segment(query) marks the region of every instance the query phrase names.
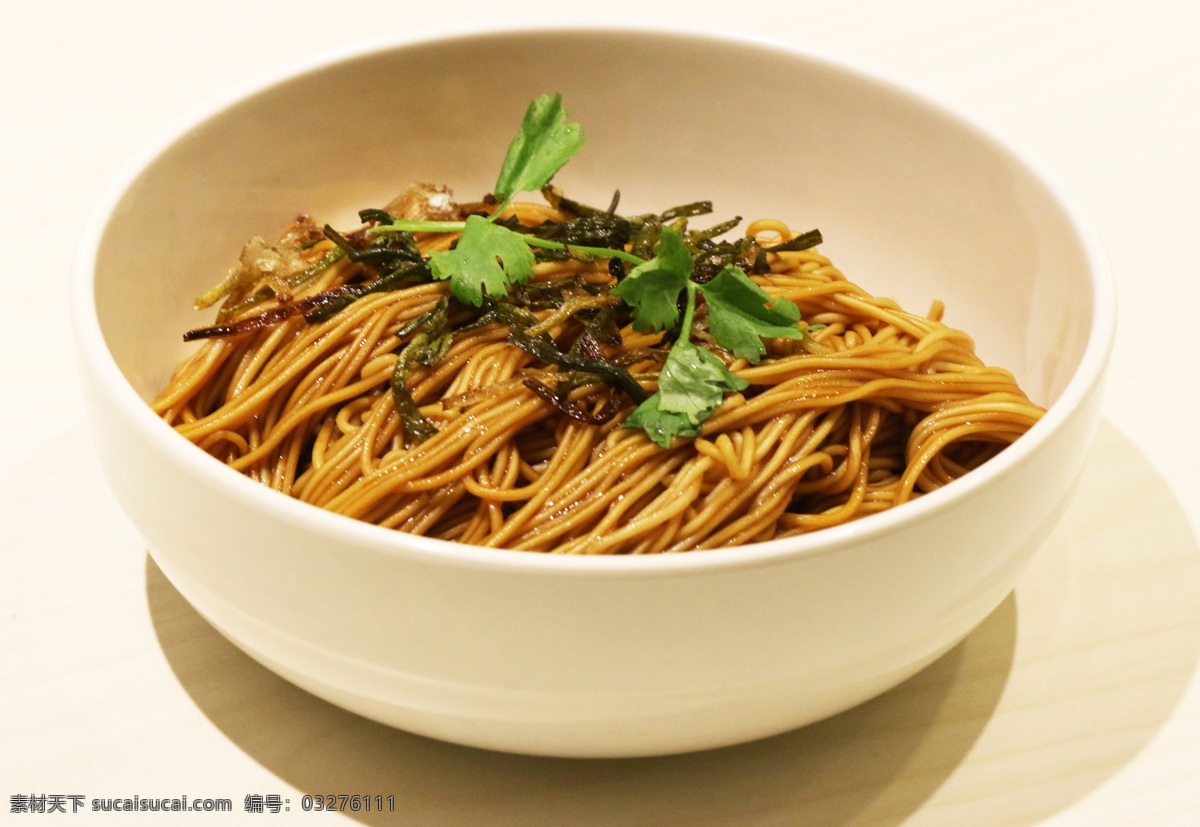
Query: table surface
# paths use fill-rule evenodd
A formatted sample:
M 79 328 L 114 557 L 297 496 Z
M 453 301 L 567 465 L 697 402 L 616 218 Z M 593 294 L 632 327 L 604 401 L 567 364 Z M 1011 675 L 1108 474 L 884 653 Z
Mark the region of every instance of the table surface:
M 162 575 L 102 481 L 80 399 L 65 300 L 71 256 L 82 222 L 108 181 L 138 149 L 197 104 L 280 64 L 377 34 L 495 18 L 499 7 L 524 18 L 563 17 L 561 2 L 459 0 L 450 21 L 440 5 L 359 0 L 348 13 L 317 2 L 166 4 L 64 1 L 9 9 L 0 65 L 2 292 L 3 428 L 9 447 L 0 458 L 0 654 L 0 812 L 16 821 L 17 796 L 79 796 L 84 809 L 103 798 L 228 797 L 235 812 L 212 821 L 266 820 L 412 824 L 797 825 L 1200 825 L 1200 440 L 1178 438 L 1200 429 L 1200 336 L 1193 329 L 1200 288 L 1193 242 L 1200 219 L 1200 6 L 1189 0 L 1097 3 L 1083 0 L 746 2 L 732 10 L 695 2 L 606 2 L 589 19 L 684 21 L 814 47 L 897 74 L 1004 131 L 1050 167 L 1083 204 L 1109 250 L 1120 290 L 1120 327 L 1100 429 L 1073 503 L 1008 600 L 957 648 L 910 681 L 859 708 L 796 732 L 741 746 L 686 756 L 622 761 L 564 761 L 497 754 L 444 744 L 367 722 L 298 690 L 240 653 L 202 620 Z M 379 795 L 390 812 L 303 813 L 305 795 Z M 288 816 L 246 812 L 247 795 L 287 799 Z M 89 811 L 79 823 L 122 823 L 121 816 Z

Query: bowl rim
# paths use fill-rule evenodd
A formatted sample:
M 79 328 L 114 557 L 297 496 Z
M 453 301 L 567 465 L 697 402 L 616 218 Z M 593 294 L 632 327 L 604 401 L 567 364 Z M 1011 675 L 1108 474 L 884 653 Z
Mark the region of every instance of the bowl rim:
M 100 196 L 85 222 L 74 256 L 69 290 L 70 312 L 81 369 L 90 372 L 115 406 L 179 465 L 186 467 L 215 487 L 228 486 L 249 504 L 317 534 L 341 539 L 382 554 L 479 569 L 584 576 L 654 577 L 672 574 L 769 565 L 784 559 L 829 553 L 937 515 L 999 479 L 1028 459 L 1068 422 L 1102 380 L 1114 344 L 1116 329 L 1116 289 L 1108 258 L 1100 239 L 1074 197 L 1043 164 L 1004 132 L 892 72 L 806 45 L 690 24 L 647 21 L 620 24 L 605 20 L 514 19 L 452 24 L 378 36 L 283 63 L 200 104 L 162 130 L 127 161 Z M 1046 414 L 1031 430 L 982 467 L 949 485 L 896 508 L 807 534 L 745 545 L 676 554 L 630 555 L 566 555 L 474 546 L 399 532 L 323 510 L 260 485 L 198 450 L 155 415 L 124 375 L 107 347 L 97 314 L 94 286 L 95 264 L 106 229 L 121 199 L 146 168 L 188 133 L 235 105 L 304 76 L 377 54 L 456 41 L 557 33 L 688 38 L 709 44 L 770 50 L 778 55 L 811 62 L 907 97 L 958 123 L 1009 156 L 1045 188 L 1069 220 L 1089 268 L 1092 317 L 1080 363 Z

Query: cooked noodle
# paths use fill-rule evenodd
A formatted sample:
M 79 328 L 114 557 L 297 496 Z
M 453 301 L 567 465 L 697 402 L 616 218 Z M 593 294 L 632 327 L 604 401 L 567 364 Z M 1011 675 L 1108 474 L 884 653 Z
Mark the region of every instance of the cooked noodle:
M 766 541 L 831 526 L 904 503 L 974 469 L 1026 431 L 1044 413 L 1017 386 L 1010 372 L 981 363 L 967 334 L 942 324 L 940 303 L 924 318 L 852 284 L 814 249 L 768 254 L 769 273 L 753 277 L 771 297 L 786 296 L 799 306 L 805 323 L 825 325 L 805 340 L 768 340 L 766 357 L 756 365 L 722 354 L 729 367 L 752 386 L 728 397 L 702 426 L 703 436 L 659 448 L 643 431 L 621 426 L 635 404 L 594 376 L 575 380 L 508 341 L 509 326 L 496 321 L 460 334 L 433 367 L 413 364 L 406 383 L 414 402 L 438 431 L 422 442 L 407 436 L 389 384 L 404 340 L 395 333 L 449 295 L 444 281 L 363 296 L 322 322 L 294 315 L 258 330 L 207 339 L 185 362 L 152 405 L 182 435 L 233 468 L 270 488 L 333 512 L 406 532 L 481 546 L 575 554 L 637 554 L 685 551 Z M 625 323 L 618 344 L 605 343 L 605 356 L 626 368 L 648 392 L 654 392 L 665 349 L 655 350 L 663 334 L 637 332 Z M 619 299 L 578 289 L 560 307 L 535 310 L 539 331 L 571 340 L 597 307 L 619 305 Z M 613 283 L 607 262 L 569 260 L 536 264 L 534 281 L 549 282 L 571 275 L 580 286 Z M 354 280 L 363 266 L 342 260 L 297 289 L 293 302 Z M 603 425 L 577 421 L 535 391 L 538 384 L 562 394 L 576 409 L 594 414 L 617 398 L 622 410 Z M 545 205 L 515 205 L 509 209 L 526 224 L 565 217 Z M 751 224 L 746 234 L 786 242 L 792 232 L 778 220 Z M 446 249 L 454 239 L 446 234 L 417 234 L 421 250 Z M 250 317 L 276 305 L 270 300 L 221 316 L 222 323 Z M 304 252 L 310 262 L 332 245 L 323 240 Z

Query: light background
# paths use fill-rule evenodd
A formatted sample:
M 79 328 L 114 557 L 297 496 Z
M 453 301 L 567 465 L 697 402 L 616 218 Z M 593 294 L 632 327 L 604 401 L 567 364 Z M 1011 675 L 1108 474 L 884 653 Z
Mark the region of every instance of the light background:
M 936 1 L 611 2 L 578 10 L 590 19 L 682 21 L 819 48 L 900 76 L 997 127 L 1046 163 L 1082 202 L 1110 252 L 1120 292 L 1120 328 L 1099 435 L 1074 503 L 1011 597 L 958 648 L 903 686 L 857 709 L 803 730 L 741 747 L 673 758 L 592 762 L 524 758 L 458 748 L 381 727 L 314 699 L 251 662 L 205 624 L 158 571 L 101 479 L 80 400 L 66 305 L 68 271 L 81 224 L 107 182 L 148 141 L 205 100 L 282 63 L 388 32 L 515 17 L 570 19 L 563 3 L 510 0 L 504 3 L 317 2 L 167 4 L 65 1 L 6 10 L 0 82 L 0 415 L 6 448 L 0 455 L 0 815 L 10 820 L 10 795 L 231 797 L 236 814 L 203 821 L 392 823 L 375 813 L 305 815 L 298 807 L 302 794 L 394 795 L 393 823 L 423 825 L 744 825 L 875 824 L 952 825 L 1200 825 L 1200 540 L 1199 268 L 1195 242 L 1200 211 L 1200 5 L 1182 0 L 963 2 Z M 244 815 L 242 800 L 254 792 L 290 798 L 289 815 Z M 70 823 L 130 823 L 134 820 L 87 812 Z

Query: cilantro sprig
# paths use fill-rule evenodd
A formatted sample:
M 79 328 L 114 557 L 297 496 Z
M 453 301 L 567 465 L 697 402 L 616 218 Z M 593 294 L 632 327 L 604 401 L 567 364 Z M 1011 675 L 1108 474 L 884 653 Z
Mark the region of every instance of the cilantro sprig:
M 526 282 L 532 277 L 534 258 L 530 245 L 566 251 L 569 245 L 516 233 L 494 222 L 519 192 L 539 190 L 548 185 L 555 175 L 582 147 L 586 139 L 579 123 L 569 122 L 559 94 L 540 96 L 529 105 L 519 131 L 508 148 L 493 193 L 502 203 L 487 217 L 473 215 L 462 221 L 403 220 L 371 228 L 372 233 L 400 231 L 417 232 L 457 232 L 461 234 L 453 250 L 430 253 L 429 266 L 435 278 L 449 281 L 451 293 L 462 302 L 480 308 L 485 296 L 504 297 L 513 285 Z M 643 260 L 622 250 L 571 245 L 570 249 L 582 254 L 623 258 L 636 264 Z
M 671 330 L 679 320 L 679 293 L 686 293 L 679 339 L 674 343 L 659 376 L 659 390 L 626 418 L 626 427 L 642 427 L 653 441 L 668 448 L 673 437 L 698 437 L 701 423 L 716 410 L 727 392 L 743 391 L 750 384 L 733 373 L 714 353 L 689 342 L 698 296 L 703 296 L 709 315 L 708 329 L 717 343 L 738 357 L 756 364 L 766 352 L 762 338 L 802 339 L 809 329 L 799 327 L 800 312 L 795 303 L 784 297 L 772 299 L 736 265 L 727 265 L 710 281 L 702 285 L 690 279 L 695 264 L 680 231 L 667 224 L 664 228 L 653 258 L 634 268 L 612 291 L 633 308 L 633 328 L 642 331 Z

